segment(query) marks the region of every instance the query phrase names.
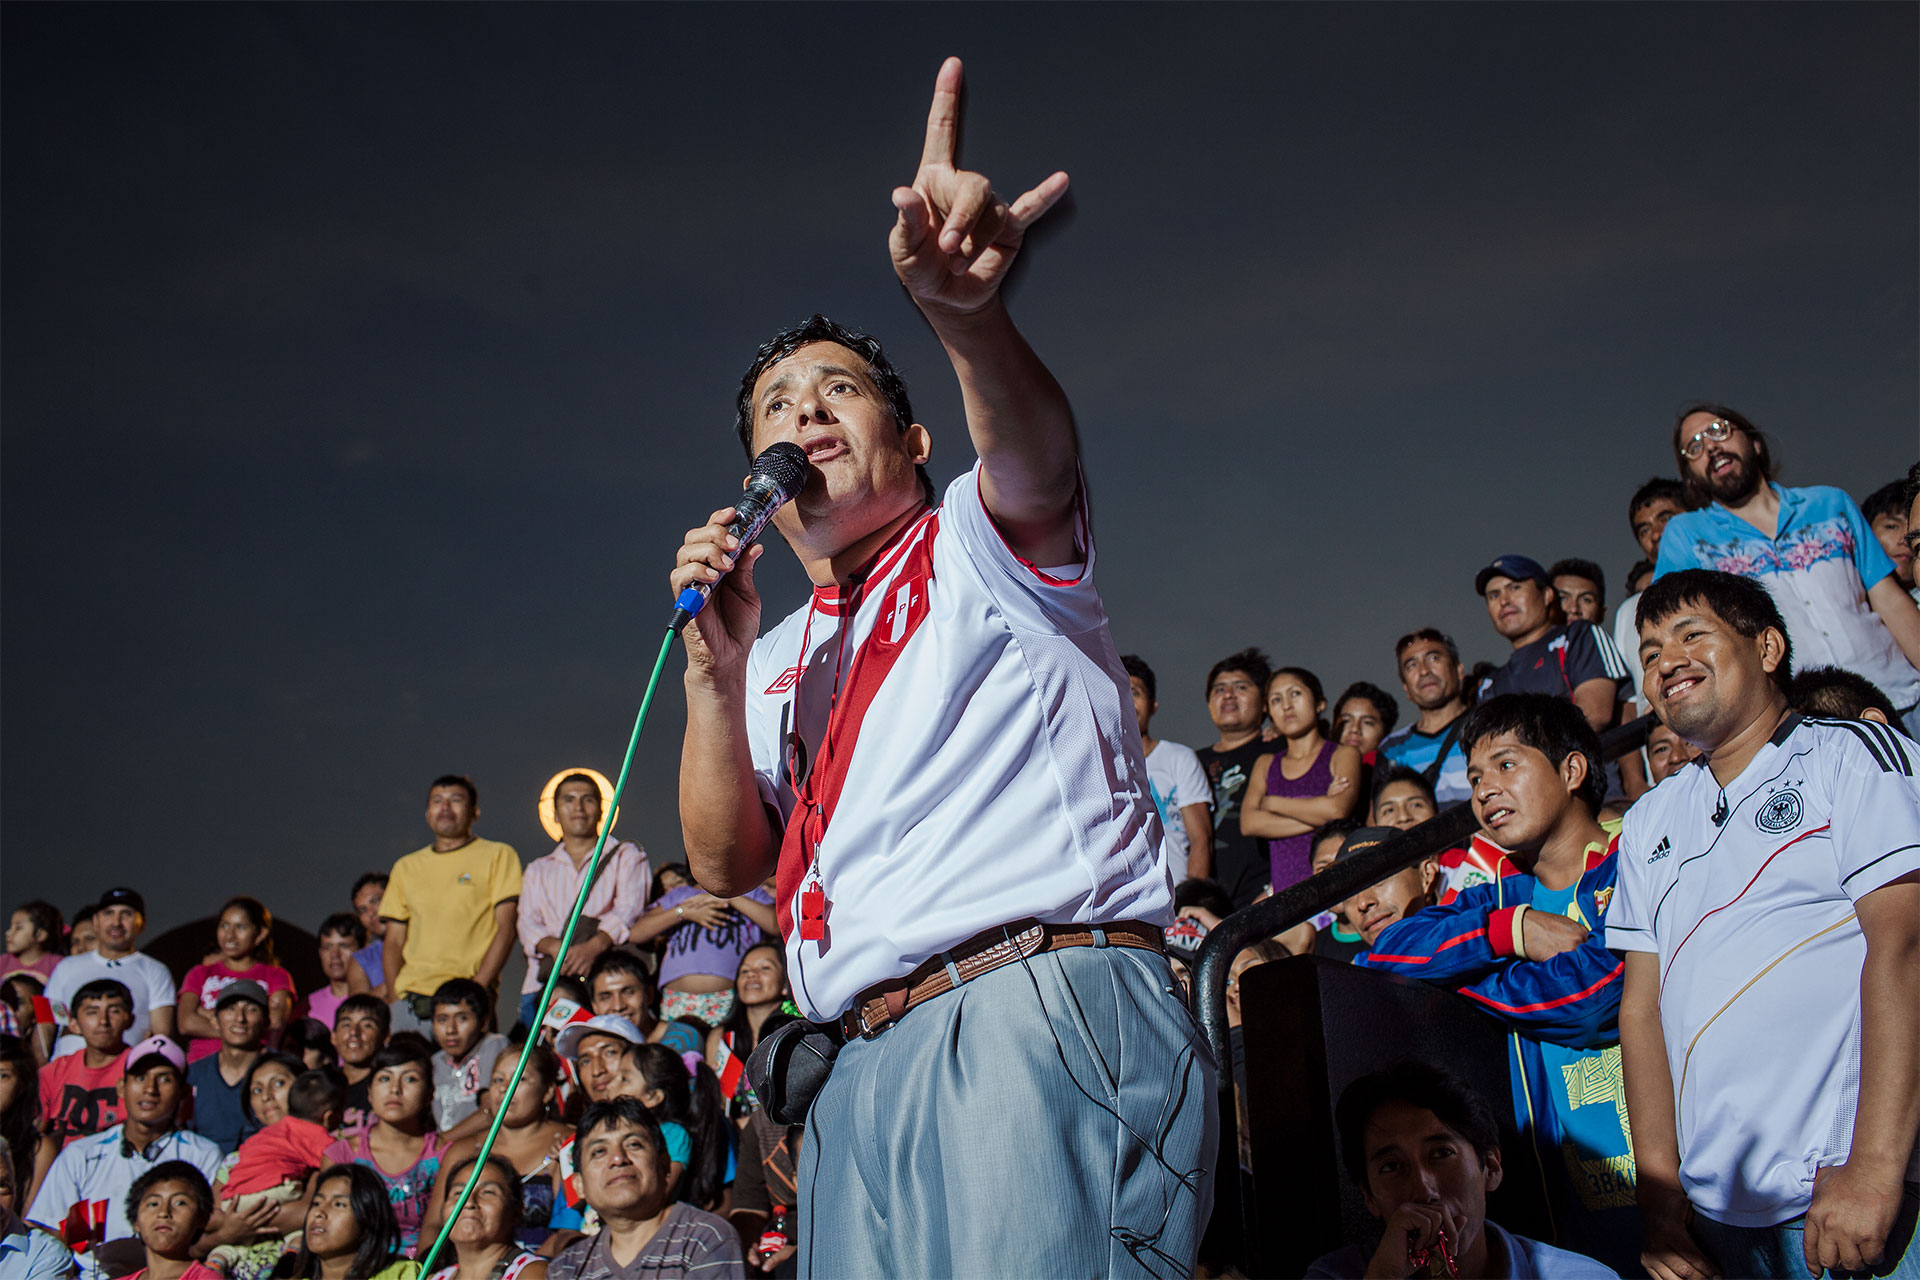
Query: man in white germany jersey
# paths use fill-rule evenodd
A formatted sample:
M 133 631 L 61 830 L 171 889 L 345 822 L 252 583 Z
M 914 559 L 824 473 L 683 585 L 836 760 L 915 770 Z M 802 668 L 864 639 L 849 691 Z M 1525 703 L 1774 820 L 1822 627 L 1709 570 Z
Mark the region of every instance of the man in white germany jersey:
M 1766 587 L 1745 577 L 1689 569 L 1656 580 L 1637 605 L 1643 692 L 1662 721 L 1703 755 L 1663 780 L 1628 812 L 1618 847 L 1618 888 L 1609 912 L 1607 945 L 1627 954 L 1620 1027 L 1647 1268 L 1655 1280 L 1789 1275 L 1871 1269 L 1876 1276 L 1920 1277 L 1920 1250 L 1913 1246 L 1920 1102 L 1920 748 L 1894 730 L 1870 722 L 1805 719 L 1789 711 L 1784 693 L 1791 655 L 1786 626 Z
M 810 1020 L 836 1026 L 845 1043 L 810 1112 L 799 1172 L 801 1275 L 1188 1274 L 1211 1203 L 1214 1067 L 1159 948 L 1173 893 L 1126 678 L 1092 580 L 1095 551 L 1073 417 L 1065 396 L 1010 320 L 999 290 L 1027 229 L 1066 190 L 1059 172 L 1009 204 L 952 162 L 962 68 L 949 58 L 937 80 L 923 156 L 912 186 L 894 189 L 893 266 L 953 362 L 979 464 L 949 486 L 939 506 L 922 469 L 933 442 L 876 342 L 817 317 L 765 344 L 741 383 L 737 426 L 749 457 L 782 440 L 807 452 L 808 482 L 774 520 L 816 586 L 811 602 L 762 636 L 752 568 L 764 546 L 740 554 L 718 510 L 682 546 L 671 586 L 719 583 L 686 635 L 688 717 L 679 795 L 685 847 L 700 885 L 724 897 L 746 892 L 772 872 L 795 998 Z

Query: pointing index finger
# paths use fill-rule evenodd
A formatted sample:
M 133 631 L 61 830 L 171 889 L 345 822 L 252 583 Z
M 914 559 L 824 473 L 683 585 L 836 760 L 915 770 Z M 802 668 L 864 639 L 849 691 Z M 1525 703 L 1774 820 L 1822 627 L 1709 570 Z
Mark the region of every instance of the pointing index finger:
M 948 57 L 938 73 L 928 120 L 927 131 L 920 164 L 922 168 L 942 165 L 951 166 L 954 158 L 959 108 L 959 93 L 963 77 L 961 60 L 957 57 Z

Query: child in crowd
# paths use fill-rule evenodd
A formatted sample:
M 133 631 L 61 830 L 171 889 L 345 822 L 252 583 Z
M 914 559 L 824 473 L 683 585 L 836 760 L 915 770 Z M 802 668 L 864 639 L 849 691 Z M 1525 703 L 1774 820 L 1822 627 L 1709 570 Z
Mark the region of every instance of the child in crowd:
M 188 1055 L 190 1062 L 219 1051 L 221 1036 L 212 1014 L 220 992 L 229 984 L 244 979 L 258 983 L 268 994 L 268 1020 L 267 1043 L 274 1043 L 290 1017 L 295 993 L 290 974 L 276 963 L 271 939 L 272 917 L 265 906 L 252 897 L 236 896 L 224 905 L 218 917 L 217 935 L 218 959 L 213 963 L 202 963 L 191 968 L 179 989 L 176 1026 L 181 1037 L 190 1037 Z
M 437 1174 L 444 1143 L 432 1120 L 432 1066 L 428 1055 L 412 1043 L 396 1040 L 373 1057 L 369 1089 L 372 1124 L 348 1139 L 335 1141 L 325 1153 L 328 1163 L 357 1163 L 371 1168 L 386 1186 L 403 1242 L 403 1251 L 411 1253 L 418 1243 L 419 1230 Z
M 490 1000 L 487 989 L 472 979 L 456 978 L 443 983 L 433 995 L 432 1030 L 438 1048 L 432 1057 L 434 1118 L 446 1141 L 451 1142 L 483 1130 L 488 1118 L 480 1113 L 479 1099 L 490 1078 L 495 1060 L 510 1046 L 504 1036 L 486 1031 Z
M 36 975 L 43 985 L 64 955 L 64 928 L 58 908 L 43 900 L 32 900 L 15 909 L 6 932 L 6 956 L 0 960 L 0 979 L 17 972 L 27 972 Z
M 307 1070 L 339 1066 L 339 1057 L 333 1043 L 331 1026 L 313 1018 L 295 1018 L 283 1031 L 280 1040 L 281 1051 L 302 1061 Z
M 285 1095 L 284 1114 L 243 1142 L 232 1165 L 215 1184 L 214 1194 L 225 1214 L 246 1217 L 262 1205 L 305 1201 L 312 1181 L 322 1167 L 345 1101 L 346 1081 L 336 1069 L 305 1071 L 294 1080 Z M 287 1247 L 297 1248 L 299 1241 L 274 1239 L 263 1245 L 222 1245 L 212 1250 L 208 1260 L 228 1276 L 265 1271 Z
M 338 1054 L 340 1068 L 348 1082 L 348 1091 L 341 1124 L 341 1137 L 358 1132 L 372 1122 L 368 1090 L 372 1072 L 370 1064 L 387 1042 L 390 1026 L 390 1012 L 386 1004 L 370 994 L 351 996 L 343 1002 L 336 1015 L 333 1031 L 333 1044 Z
M 105 978 L 87 982 L 75 993 L 72 1010 L 85 1046 L 78 1052 L 54 1059 L 37 1073 L 43 1136 L 35 1163 L 36 1182 L 61 1149 L 77 1139 L 110 1128 L 124 1118 L 118 1085 L 124 1071 L 126 1052 L 124 1036 L 133 1021 L 132 998 L 125 984 Z
M 222 1273 L 192 1259 L 191 1250 L 213 1215 L 213 1196 L 205 1177 L 191 1162 L 169 1159 L 156 1165 L 132 1181 L 125 1202 L 125 1214 L 145 1252 L 144 1267 L 133 1273 L 129 1280 L 220 1280 Z
M 328 981 L 326 986 L 314 990 L 307 997 L 307 1015 L 331 1029 L 340 1004 L 351 995 L 368 991 L 370 987 L 363 970 L 355 977 L 354 954 L 365 945 L 366 933 L 359 919 L 354 914 L 342 912 L 329 916 L 321 924 L 317 937 L 320 969 Z

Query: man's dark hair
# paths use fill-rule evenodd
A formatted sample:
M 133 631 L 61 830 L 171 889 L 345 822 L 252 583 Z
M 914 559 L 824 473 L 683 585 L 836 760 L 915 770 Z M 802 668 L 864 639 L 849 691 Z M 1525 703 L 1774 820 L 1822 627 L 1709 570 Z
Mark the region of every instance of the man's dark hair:
M 1354 831 L 1362 829 L 1367 824 L 1363 817 L 1347 817 L 1332 820 L 1315 829 L 1311 834 L 1308 847 L 1310 852 L 1315 849 L 1325 840 L 1331 838 L 1343 839 Z
M 1681 430 L 1686 419 L 1696 413 L 1706 413 L 1723 420 L 1750 438 L 1753 443 L 1755 462 L 1763 482 L 1774 481 L 1778 471 L 1768 437 L 1742 414 L 1732 408 L 1712 402 L 1696 401 L 1683 406 L 1676 416 L 1672 434 L 1672 446 L 1679 472 L 1683 479 L 1684 504 L 1690 509 L 1704 508 L 1713 502 L 1713 495 L 1692 477 L 1682 447 Z
M 27 915 L 35 931 L 44 931 L 47 936 L 45 946 L 48 950 L 57 952 L 63 949 L 65 941 L 65 931 L 61 913 L 55 905 L 44 900 L 34 899 L 20 905 L 13 910 Z
M 1603 572 L 1599 565 L 1589 560 L 1577 558 L 1565 558 L 1554 563 L 1549 569 L 1548 574 L 1550 580 L 1564 575 L 1584 578 L 1595 584 L 1599 605 L 1604 608 L 1605 601 L 1605 582 Z
M 1876 709 L 1885 717 L 1889 725 L 1900 727 L 1903 722 L 1888 696 L 1874 683 L 1854 672 L 1833 666 L 1817 666 L 1801 670 L 1791 680 L 1786 688 L 1789 707 L 1805 715 L 1842 720 L 1859 720 L 1866 709 Z
M 1258 647 L 1249 647 L 1234 653 L 1215 663 L 1208 673 L 1205 688 L 1209 694 L 1216 679 L 1223 673 L 1238 672 L 1247 676 L 1257 687 L 1259 697 L 1264 705 L 1266 687 L 1272 673 L 1271 659 Z
M 1423 1063 L 1406 1061 L 1353 1081 L 1342 1093 L 1334 1111 L 1344 1162 L 1351 1179 L 1362 1188 L 1368 1187 L 1365 1130 L 1375 1114 L 1386 1104 L 1399 1102 L 1428 1111 L 1472 1146 L 1483 1164 L 1500 1148 L 1498 1123 L 1490 1106 L 1474 1089 L 1448 1071 Z
M 1860 501 L 1860 508 L 1864 517 L 1869 523 L 1884 516 L 1895 516 L 1905 521 L 1911 504 L 1906 495 L 1909 480 L 1899 478 L 1880 487 Z
M 1557 770 L 1573 752 L 1584 754 L 1587 767 L 1586 776 L 1575 796 L 1595 815 L 1603 804 L 1607 784 L 1599 739 L 1579 708 L 1564 698 L 1549 695 L 1516 693 L 1496 696 L 1474 708 L 1462 722 L 1458 739 L 1463 752 L 1469 756 L 1480 741 L 1510 733 L 1523 745 L 1541 752 Z
M 1384 767 L 1376 764 L 1368 808 L 1370 810 L 1376 805 L 1381 794 L 1388 786 L 1398 783 L 1411 783 L 1419 789 L 1438 813 L 1437 794 L 1432 783 L 1424 773 L 1401 764 L 1391 764 Z M 1465 734 L 1466 723 L 1463 727 L 1459 740 L 1464 747 L 1467 741 Z M 1315 842 L 1320 838 L 1317 831 L 1314 836 Z
M 1155 675 L 1146 662 L 1137 655 L 1122 655 L 1121 661 L 1124 669 L 1129 677 L 1140 680 L 1148 696 L 1150 704 L 1157 702 L 1157 689 Z
M 592 1133 L 603 1127 L 620 1126 L 635 1129 L 643 1134 L 664 1161 L 667 1151 L 659 1123 L 644 1104 L 629 1095 L 588 1104 L 575 1130 L 576 1159 L 583 1159 L 586 1143 Z
M 367 942 L 366 931 L 357 915 L 350 912 L 338 912 L 327 917 L 321 924 L 316 932 L 316 939 L 323 938 L 331 934 L 345 937 L 351 941 L 356 950 L 365 946 Z
M 906 384 L 888 360 L 877 337 L 846 328 L 818 313 L 802 324 L 784 329 L 762 344 L 742 378 L 736 401 L 736 433 L 749 463 L 753 458 L 753 386 L 765 370 L 807 345 L 824 342 L 843 346 L 860 358 L 893 417 L 898 432 L 903 434 L 915 420 Z M 915 467 L 927 503 L 936 503 L 938 494 L 924 464 Z
M 584 783 L 592 789 L 595 803 L 599 804 L 601 800 L 599 785 L 591 776 L 583 772 L 573 772 L 560 779 L 555 785 L 553 796 L 553 804 L 557 807 L 559 799 L 559 792 L 561 788 L 571 783 Z
M 1422 627 L 1404 635 L 1396 642 L 1394 651 L 1395 655 L 1396 668 L 1406 648 L 1417 642 L 1423 641 L 1440 644 L 1456 664 L 1461 662 L 1458 646 L 1451 636 L 1432 627 Z
M 633 975 L 646 990 L 657 990 L 657 985 L 651 973 L 634 953 L 622 947 L 613 947 L 603 952 L 596 958 L 587 975 L 587 985 L 590 993 L 594 984 L 600 976 L 610 973 L 619 973 Z
M 1679 480 L 1668 477 L 1654 477 L 1647 480 L 1636 489 L 1629 503 L 1629 520 L 1630 524 L 1642 509 L 1656 501 L 1664 499 L 1674 502 L 1684 510 L 1688 508 L 1688 496 L 1684 484 Z
M 463 775 L 441 775 L 429 785 L 429 800 L 433 791 L 445 787 L 461 787 L 467 792 L 470 808 L 478 810 L 477 788 L 471 779 Z
M 370 871 L 359 876 L 354 883 L 350 893 L 350 900 L 358 897 L 362 890 L 370 885 L 378 886 L 384 892 L 389 882 L 390 877 L 387 873 Z
M 329 1112 L 339 1112 L 345 1109 L 349 1086 L 344 1073 L 334 1067 L 323 1067 L 301 1072 L 290 1086 L 287 1101 L 288 1110 L 291 1115 L 320 1124 Z
M 431 1007 L 436 1012 L 440 1007 L 448 1005 L 463 1005 L 470 1009 L 483 1024 L 486 1020 L 490 1001 L 488 990 L 472 978 L 452 978 L 441 984 L 435 991 L 431 999 Z
M 1642 559 L 1634 562 L 1623 577 L 1623 589 L 1627 595 L 1633 594 L 1633 585 L 1634 581 L 1644 575 L 1650 575 L 1654 572 L 1655 566 L 1650 560 Z
M 134 1013 L 134 1002 L 128 986 L 117 980 L 108 978 L 96 978 L 82 985 L 75 993 L 69 1006 L 76 1013 L 85 1002 L 92 999 L 118 1000 L 130 1013 Z
M 1689 569 L 1667 574 L 1650 585 L 1636 607 L 1635 630 L 1643 634 L 1647 627 L 1664 622 L 1688 606 L 1705 606 L 1742 636 L 1751 639 L 1770 627 L 1779 631 L 1783 643 L 1782 659 L 1771 676 L 1784 694 L 1790 691 L 1792 661 L 1791 640 L 1779 609 L 1766 588 L 1753 579 L 1715 570 Z
M 335 1014 L 336 1024 L 341 1014 L 351 1011 L 357 1013 L 364 1012 L 376 1019 L 380 1026 L 383 1042 L 391 1030 L 391 1012 L 387 1004 L 369 993 L 361 993 L 345 998 L 337 1008 Z
M 1219 882 L 1206 878 L 1188 878 L 1175 887 L 1173 902 L 1175 913 L 1186 907 L 1200 907 L 1223 919 L 1233 914 L 1234 908 L 1231 897 Z
M 1372 703 L 1382 719 L 1383 734 L 1391 732 L 1397 723 L 1399 712 L 1397 701 L 1381 687 L 1365 681 L 1359 681 L 1350 685 L 1333 704 L 1332 719 L 1337 727 L 1341 711 L 1345 703 L 1355 698 L 1360 698 Z
M 195 1203 L 200 1228 L 204 1228 L 213 1213 L 214 1202 L 212 1190 L 204 1174 L 195 1165 L 183 1160 L 168 1160 L 157 1164 L 132 1182 L 126 1195 L 125 1212 L 128 1223 L 137 1229 L 138 1205 L 152 1187 L 163 1182 L 179 1182 L 187 1188 Z M 197 1236 L 198 1231 L 185 1233 L 188 1241 Z

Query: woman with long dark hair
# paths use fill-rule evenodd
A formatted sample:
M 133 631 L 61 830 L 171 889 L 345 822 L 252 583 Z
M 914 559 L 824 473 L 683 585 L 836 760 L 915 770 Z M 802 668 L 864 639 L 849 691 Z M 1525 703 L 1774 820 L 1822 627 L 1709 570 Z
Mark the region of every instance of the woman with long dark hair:
M 679 1126 L 690 1140 L 684 1175 L 670 1193 L 696 1207 L 709 1210 L 718 1203 L 725 1188 L 731 1136 L 723 1099 L 716 1076 L 696 1055 L 683 1056 L 660 1044 L 639 1044 L 628 1059 L 639 1078 L 639 1088 L 631 1091 L 665 1129 L 670 1125 Z
M 36 1064 L 30 1048 L 23 1039 L 13 1036 L 0 1036 L 0 1140 L 4 1140 L 11 1154 L 13 1167 L 20 1182 L 17 1191 L 22 1211 L 35 1167 L 35 1149 L 38 1139 L 39 1108 Z
M 213 962 L 194 965 L 179 988 L 176 1025 L 181 1036 L 188 1039 L 190 1061 L 207 1056 L 219 1050 L 219 1030 L 212 1013 L 220 992 L 232 982 L 247 979 L 257 982 L 269 995 L 269 1023 L 267 1043 L 274 1044 L 289 1019 L 295 994 L 290 973 L 277 964 L 272 939 L 272 915 L 262 903 L 250 896 L 238 895 L 228 900 L 219 913 L 216 936 L 218 954 Z
M 336 1164 L 321 1171 L 305 1216 L 301 1251 L 284 1258 L 273 1274 L 282 1280 L 413 1280 L 418 1266 L 400 1255 L 400 1233 L 382 1179 L 368 1167 L 356 1164 Z

